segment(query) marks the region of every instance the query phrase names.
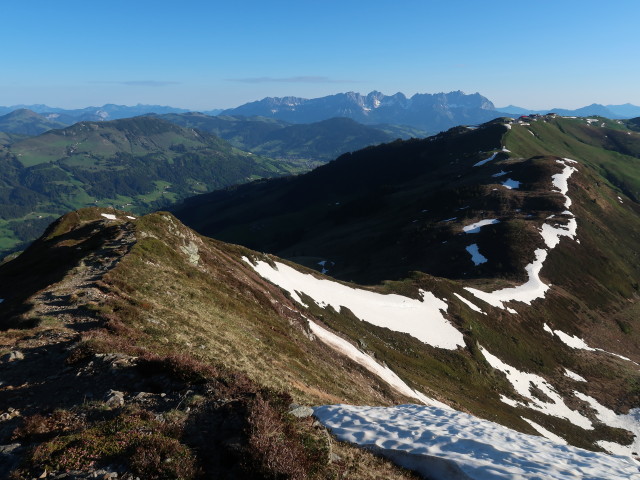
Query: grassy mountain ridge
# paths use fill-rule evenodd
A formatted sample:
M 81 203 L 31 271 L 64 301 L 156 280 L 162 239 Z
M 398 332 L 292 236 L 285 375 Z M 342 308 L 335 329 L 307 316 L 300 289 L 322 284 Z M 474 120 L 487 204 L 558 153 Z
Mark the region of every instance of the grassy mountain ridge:
M 331 478 L 344 474 L 352 478 L 415 478 L 409 474 L 354 448 L 331 441 L 307 419 L 297 421 L 287 413 L 292 397 L 273 388 L 289 390 L 296 401 L 353 401 L 362 397 L 373 403 L 400 402 L 407 400 L 348 359 L 333 356 L 321 342 L 313 342 L 296 307 L 276 288 L 258 277 L 240 257 L 250 251 L 200 237 L 166 214 L 155 214 L 133 220 L 120 212 L 88 208 L 62 217 L 20 257 L 0 267 L 2 290 L 0 344 L 3 352 L 20 350 L 23 360 L 0 364 L 4 382 L 0 390 L 3 405 L 11 405 L 20 412 L 0 427 L 2 441 L 14 438 L 22 445 L 16 478 L 27 478 L 37 470 L 99 472 L 117 460 L 121 476 L 132 474 L 155 478 Z M 28 383 L 23 383 L 25 372 L 33 370 Z M 22 383 L 21 394 L 13 391 L 17 381 Z

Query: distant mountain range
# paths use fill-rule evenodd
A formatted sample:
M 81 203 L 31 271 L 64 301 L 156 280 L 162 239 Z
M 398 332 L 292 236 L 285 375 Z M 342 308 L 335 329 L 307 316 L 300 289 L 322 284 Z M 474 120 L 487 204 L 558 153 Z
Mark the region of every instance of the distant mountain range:
M 501 115 L 495 108 L 492 102 L 478 93 L 467 95 L 460 91 L 434 94 L 416 94 L 409 98 L 400 92 L 390 96 L 374 91 L 365 96 L 355 92 L 349 92 L 312 99 L 293 97 L 268 97 L 259 101 L 251 102 L 236 108 L 223 111 L 222 115 L 242 115 L 247 116 L 256 115 L 283 120 L 294 123 L 311 123 L 333 117 L 347 117 L 364 124 L 383 124 L 406 125 L 434 132 L 440 131 L 461 124 L 475 124 L 490 120 Z
M 393 95 L 384 95 L 376 90 L 365 95 L 355 92 L 349 92 L 309 99 L 291 96 L 281 97 L 269 97 L 226 110 L 215 109 L 194 113 L 186 109 L 167 106 L 138 104 L 134 106 L 107 104 L 100 107 L 88 107 L 80 109 L 62 109 L 40 104 L 28 105 L 0 106 L 0 115 L 14 114 L 19 118 L 0 118 L 0 132 L 32 135 L 41 133 L 47 129 L 68 126 L 80 121 L 101 121 L 119 119 L 149 114 L 166 115 L 189 115 L 189 120 L 173 117 L 174 122 L 183 125 L 188 121 L 199 125 L 191 125 L 220 135 L 211 119 L 195 119 L 193 115 L 231 117 L 261 117 L 284 122 L 288 125 L 314 123 L 339 117 L 351 119 L 361 124 L 372 125 L 397 138 L 420 137 L 446 130 L 457 125 L 476 125 L 503 116 L 515 116 L 553 112 L 565 116 L 601 116 L 614 119 L 640 117 L 640 107 L 629 103 L 618 105 L 593 104 L 573 110 L 560 108 L 534 110 L 512 105 L 496 108 L 490 100 L 478 93 L 468 95 L 460 91 L 432 94 L 418 94 L 408 97 L 399 92 Z M 249 144 L 239 145 L 229 138 L 222 136 L 240 148 L 246 148 Z M 270 128 L 282 128 L 283 124 L 273 123 Z M 265 123 L 257 130 L 264 133 Z
M 603 105 L 594 103 L 590 105 L 573 110 L 557 108 L 542 110 L 533 110 L 511 105 L 504 107 L 496 108 L 499 112 L 513 116 L 536 114 L 544 114 L 554 112 L 563 116 L 600 116 L 613 119 L 625 119 L 640 116 L 640 107 L 628 103 L 621 105 Z

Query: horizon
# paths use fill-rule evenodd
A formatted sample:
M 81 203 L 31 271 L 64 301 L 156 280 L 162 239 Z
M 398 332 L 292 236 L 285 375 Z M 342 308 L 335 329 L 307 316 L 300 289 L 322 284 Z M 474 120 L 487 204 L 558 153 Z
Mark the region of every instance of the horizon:
M 151 104 L 139 103 L 123 104 L 111 102 L 101 104 L 87 105 L 76 107 L 71 107 L 67 108 L 56 105 L 52 105 L 39 103 L 25 104 L 25 103 L 10 105 L 0 105 L 0 107 L 20 109 L 30 109 L 27 107 L 47 107 L 56 110 L 80 110 L 90 108 L 99 108 L 111 105 L 125 107 L 150 106 L 157 106 L 163 108 L 188 109 L 180 105 L 160 104 Z M 499 111 L 509 107 L 521 108 L 534 111 L 568 110 L 572 110 L 595 105 L 599 105 L 604 107 L 615 106 L 640 106 L 627 102 L 620 104 L 601 104 L 594 102 L 573 108 L 569 108 L 559 105 L 554 107 L 536 108 L 531 108 L 520 105 L 516 105 L 512 103 L 507 105 L 496 105 L 491 98 L 487 98 L 494 103 L 495 108 Z M 418 92 L 408 95 L 403 92 L 396 92 L 390 95 L 376 90 L 364 93 L 351 90 L 353 91 L 337 92 L 326 95 L 329 96 L 347 93 L 354 93 L 365 96 L 376 91 L 382 93 L 386 96 L 390 96 L 399 93 L 403 94 L 406 98 L 410 98 L 414 95 L 423 94 L 447 94 L 455 92 Z M 225 111 L 225 108 L 218 108 L 214 107 L 200 110 L 189 110 L 192 112 L 199 112 L 217 110 Z M 284 98 L 282 97 L 262 97 L 245 103 L 260 101 L 269 98 Z M 470 94 L 466 92 L 461 92 L 468 95 L 477 94 L 483 95 L 481 92 L 474 92 Z M 322 97 L 295 97 L 298 98 L 310 99 Z M 227 108 L 235 108 L 244 104 L 240 104 Z
M 11 48 L 4 54 L 0 106 L 43 104 L 64 110 L 102 105 L 164 105 L 198 111 L 230 108 L 267 97 L 317 98 L 347 91 L 405 93 L 478 92 L 500 107 L 510 104 L 533 110 L 560 108 L 573 109 L 594 103 L 605 105 L 640 104 L 640 93 L 633 80 L 640 75 L 640 65 L 630 60 L 635 57 L 635 19 L 640 15 L 640 4 L 630 0 L 617 1 L 616 8 L 603 8 L 600 2 L 568 0 L 562 3 L 485 5 L 466 0 L 442 4 L 406 0 L 400 8 L 390 9 L 386 1 L 325 2 L 322 7 L 284 0 L 265 3 L 249 1 L 240 6 L 212 4 L 201 0 L 187 0 L 178 8 L 168 4 L 141 0 L 132 5 L 120 0 L 87 8 L 84 2 L 69 0 L 62 5 L 38 0 L 5 6 L 2 38 Z

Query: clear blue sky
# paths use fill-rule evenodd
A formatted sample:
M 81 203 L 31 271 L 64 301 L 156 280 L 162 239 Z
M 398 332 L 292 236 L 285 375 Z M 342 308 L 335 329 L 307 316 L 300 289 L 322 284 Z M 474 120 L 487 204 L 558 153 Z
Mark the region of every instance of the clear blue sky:
M 43 103 L 66 108 L 105 104 L 159 104 L 201 110 L 230 107 L 268 96 L 294 95 L 309 98 L 347 91 L 415 94 L 457 90 L 485 95 L 498 106 L 513 104 L 529 108 L 578 107 L 591 103 L 616 104 L 629 102 L 640 106 L 640 0 L 535 0 L 362 1 L 214 0 L 112 0 L 108 1 L 74 0 L 10 0 L 0 5 L 0 105 Z

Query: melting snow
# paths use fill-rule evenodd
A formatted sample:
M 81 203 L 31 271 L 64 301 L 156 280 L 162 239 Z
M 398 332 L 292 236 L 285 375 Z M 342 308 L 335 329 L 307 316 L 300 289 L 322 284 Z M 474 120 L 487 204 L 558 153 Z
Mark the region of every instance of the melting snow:
M 412 389 L 390 369 L 386 366 L 382 366 L 370 356 L 362 352 L 349 342 L 335 334 L 327 330 L 311 320 L 307 318 L 311 331 L 324 343 L 338 351 L 376 375 L 391 386 L 400 393 L 406 396 L 417 399 L 427 405 L 439 406 L 443 408 L 448 408 L 447 406 L 428 397 L 423 394 Z
M 498 152 L 497 152 L 493 154 L 488 158 L 484 160 L 480 161 L 473 165 L 474 167 L 481 166 L 491 161 L 497 156 Z
M 559 330 L 552 330 L 545 322 L 544 329 L 549 332 L 556 336 L 565 344 L 570 347 L 574 349 L 579 349 L 591 351 L 595 351 L 596 349 L 589 347 L 583 340 L 576 336 L 571 336 L 566 333 Z
M 519 301 L 530 305 L 533 300 L 543 297 L 545 293 L 550 287 L 540 280 L 539 274 L 547 255 L 547 251 L 543 249 L 537 249 L 535 252 L 536 258 L 533 262 L 525 267 L 525 269 L 529 277 L 527 282 L 517 287 L 509 287 L 491 292 L 486 292 L 465 286 L 465 289 L 473 294 L 477 297 L 495 307 L 506 309 L 505 302 L 514 301 Z
M 498 177 L 505 175 L 511 172 L 509 172 L 502 170 L 501 171 L 491 176 L 495 178 Z
M 640 409 L 631 409 L 628 414 L 618 415 L 612 410 L 602 405 L 595 399 L 579 392 L 574 392 L 575 396 L 588 403 L 590 407 L 596 411 L 596 417 L 603 423 L 609 426 L 623 429 L 632 432 L 635 438 L 631 445 L 624 446 L 613 442 L 603 441 L 597 441 L 598 445 L 612 453 L 618 455 L 633 455 L 637 456 L 640 451 Z
M 496 224 L 500 221 L 496 219 L 485 219 L 463 227 L 463 231 L 468 234 L 479 233 L 481 228 L 482 227 L 487 225 Z
M 577 230 L 577 221 L 572 217 L 568 222 L 566 226 L 560 225 L 555 226 L 548 224 L 543 224 L 540 231 L 545 243 L 549 248 L 553 248 L 558 245 L 560 241 L 560 237 L 566 236 L 574 240 Z
M 502 183 L 502 185 L 509 189 L 518 189 L 520 186 L 520 182 L 510 178 L 508 179 Z
M 447 349 L 455 349 L 459 346 L 464 347 L 463 335 L 443 316 L 449 306 L 430 292 L 420 290 L 421 300 L 414 299 L 395 294 L 383 294 L 355 288 L 325 279 L 319 279 L 309 274 L 302 273 L 280 262 L 275 262 L 275 268 L 263 261 L 258 261 L 255 266 L 244 256 L 243 260 L 253 267 L 258 274 L 287 291 L 296 302 L 305 305 L 298 293 L 303 293 L 310 297 L 322 308 L 330 306 L 339 312 L 341 307 L 346 307 L 358 318 L 377 326 L 408 334 L 429 345 Z
M 452 221 L 457 219 L 457 217 L 451 217 L 453 218 L 449 218 L 441 221 L 442 222 L 447 222 Z
M 565 368 L 565 373 L 564 371 L 565 376 L 574 380 L 575 381 L 583 382 L 587 382 L 587 380 L 583 377 L 576 373 L 569 370 Z
M 487 262 L 489 260 L 481 254 L 480 255 L 479 249 L 477 244 L 473 244 L 468 246 L 467 245 L 466 249 L 469 253 L 471 255 L 472 259 L 473 262 L 476 266 Z
M 460 295 L 456 293 L 453 294 L 461 301 L 474 311 L 478 312 L 485 315 L 487 314 L 483 311 L 477 306 L 470 301 Z
M 314 409 L 315 416 L 341 440 L 364 446 L 389 458 L 399 464 L 415 470 L 426 478 L 437 480 L 496 480 L 501 479 L 524 480 L 528 479 L 563 480 L 587 479 L 592 480 L 639 480 L 638 466 L 629 458 L 609 455 L 559 444 L 541 437 L 520 433 L 489 421 L 477 418 L 465 413 L 434 407 L 411 405 L 388 407 L 375 407 L 340 405 L 318 407 Z
M 482 347 L 479 348 L 489 364 L 495 369 L 503 372 L 517 393 L 528 400 L 528 404 L 523 404 L 507 397 L 501 396 L 501 400 L 505 403 L 515 407 L 519 406 L 529 408 L 540 412 L 549 415 L 567 419 L 577 426 L 588 430 L 592 430 L 593 426 L 590 420 L 582 415 L 578 412 L 570 409 L 565 403 L 561 395 L 542 377 L 535 374 L 523 372 L 503 362 Z M 545 402 L 532 394 L 531 389 L 532 385 L 536 387 L 547 397 Z
M 126 216 L 127 219 L 134 220 L 136 219 L 136 217 L 130 216 Z
M 117 218 L 116 216 L 112 214 L 107 214 L 103 213 L 100 215 L 110 220 L 116 220 Z
M 484 292 L 477 289 L 466 287 L 465 289 L 486 302 L 495 307 L 507 309 L 505 302 L 518 301 L 530 304 L 533 300 L 543 297 L 549 288 L 539 277 L 543 264 L 547 257 L 548 251 L 544 249 L 536 249 L 535 254 L 535 260 L 525 267 L 528 277 L 528 281 L 520 286 L 506 288 L 490 292 Z M 570 218 L 566 226 L 554 226 L 544 223 L 540 232 L 548 248 L 554 248 L 559 242 L 561 235 L 574 239 L 577 231 L 577 224 L 574 218 Z M 552 182 L 554 186 L 565 198 L 565 208 L 569 208 L 571 201 L 567 195 L 568 189 L 568 179 L 572 173 L 576 171 L 575 167 L 568 165 L 577 162 L 567 158 L 556 161 L 565 167 L 561 173 L 552 176 Z M 567 209 L 563 214 L 572 215 Z
M 534 429 L 544 437 L 558 444 L 567 445 L 567 442 L 561 437 L 551 432 L 540 425 L 531 420 L 524 417 L 520 417 L 525 421 L 531 425 Z

